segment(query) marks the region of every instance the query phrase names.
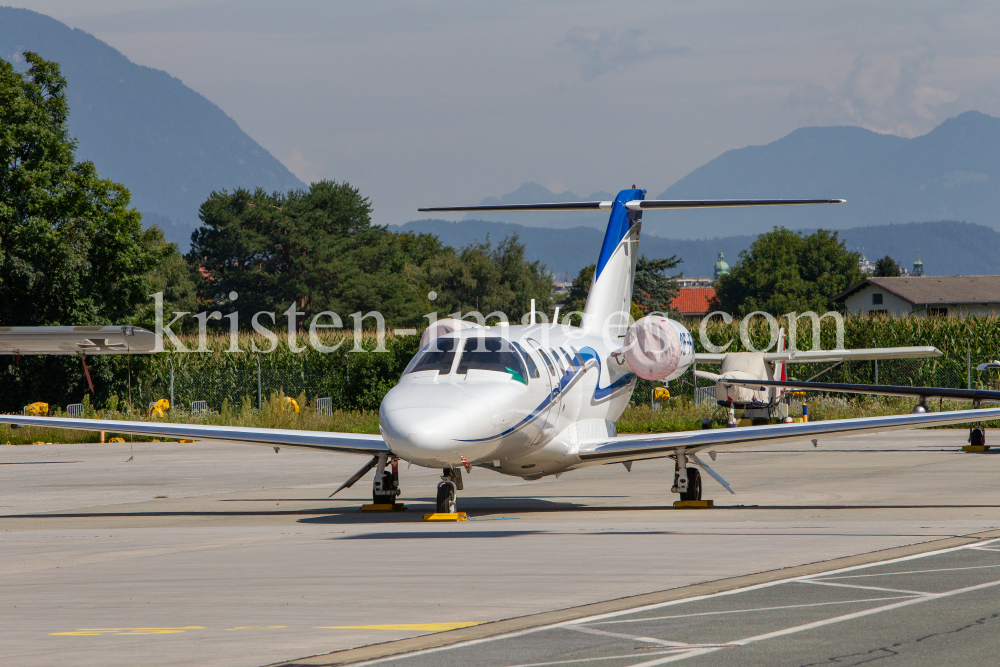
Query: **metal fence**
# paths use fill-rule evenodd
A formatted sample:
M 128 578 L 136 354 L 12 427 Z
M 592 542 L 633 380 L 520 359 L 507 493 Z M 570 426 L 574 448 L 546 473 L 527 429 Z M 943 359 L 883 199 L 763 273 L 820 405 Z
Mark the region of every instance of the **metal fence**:
M 236 410 L 246 403 L 255 408 L 275 394 L 294 397 L 302 395 L 321 412 L 328 413 L 338 408 L 348 408 L 350 388 L 332 388 L 329 379 L 302 368 L 256 370 L 210 369 L 187 373 L 180 371 L 173 375 L 173 383 L 168 375 L 148 376 L 138 380 L 132 398 L 135 404 L 146 405 L 162 398 L 172 399 L 171 406 L 186 407 L 197 401 L 205 401 L 208 410 L 220 411 L 224 402 Z M 967 386 L 1000 389 L 1000 376 L 996 371 L 978 373 L 973 362 L 943 357 L 936 359 L 901 359 L 815 364 L 789 364 L 788 379 L 846 383 L 963 388 Z M 668 383 L 667 387 L 672 397 L 689 397 L 697 402 L 714 401 L 714 382 L 688 374 Z M 649 405 L 654 387 L 662 387 L 664 383 L 639 380 L 631 400 L 633 405 Z M 700 370 L 718 373 L 721 369 L 718 364 L 698 364 Z M 333 396 L 316 405 L 317 399 L 324 395 L 329 398 L 332 392 Z
M 157 376 L 144 378 L 139 381 L 132 399 L 141 406 L 163 398 L 171 399 L 171 406 L 181 408 L 192 406 L 192 410 L 220 411 L 224 403 L 237 410 L 245 403 L 256 409 L 274 394 L 286 396 L 297 397 L 304 393 L 310 402 L 315 401 L 318 395 L 317 381 L 310 379 L 303 369 L 263 369 L 258 376 L 258 370 L 212 369 L 189 373 L 178 371 L 173 375 L 172 394 L 170 378 Z M 332 411 L 332 403 L 328 409 Z

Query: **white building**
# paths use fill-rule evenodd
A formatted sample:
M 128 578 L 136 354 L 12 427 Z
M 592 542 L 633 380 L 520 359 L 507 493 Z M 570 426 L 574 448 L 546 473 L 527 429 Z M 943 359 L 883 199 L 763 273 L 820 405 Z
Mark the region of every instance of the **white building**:
M 833 298 L 834 302 L 844 302 L 847 313 L 855 314 L 886 314 L 898 316 L 912 315 L 924 317 L 938 315 L 964 317 L 975 315 L 1000 315 L 1000 276 L 964 276 L 924 277 L 869 277 Z

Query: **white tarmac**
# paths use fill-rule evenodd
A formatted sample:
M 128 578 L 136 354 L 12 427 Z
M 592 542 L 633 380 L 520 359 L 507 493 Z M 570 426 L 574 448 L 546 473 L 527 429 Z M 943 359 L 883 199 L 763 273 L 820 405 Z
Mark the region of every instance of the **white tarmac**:
M 867 552 L 1000 527 L 1000 456 L 958 452 L 968 433 L 963 430 L 935 430 L 833 440 L 721 454 L 714 466 L 740 494 L 734 497 L 705 477 L 705 492 L 723 508 L 712 510 L 672 510 L 670 461 L 637 462 L 629 474 L 622 465 L 602 466 L 530 483 L 474 469 L 459 497 L 459 508 L 479 520 L 456 524 L 421 523 L 422 513 L 432 511 L 436 472 L 402 466 L 404 514 L 358 514 L 356 509 L 371 498 L 368 478 L 331 500 L 325 497 L 365 461 L 360 457 L 217 443 L 70 445 L 0 447 L 0 656 L 4 665 L 185 665 L 256 666 L 468 624 L 496 620 Z

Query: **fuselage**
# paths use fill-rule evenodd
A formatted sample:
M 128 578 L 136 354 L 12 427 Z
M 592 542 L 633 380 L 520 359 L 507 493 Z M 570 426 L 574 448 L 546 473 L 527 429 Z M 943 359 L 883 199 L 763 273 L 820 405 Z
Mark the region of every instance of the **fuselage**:
M 381 405 L 379 418 L 382 435 L 395 456 L 425 467 L 448 468 L 469 464 L 490 468 L 505 474 L 533 478 L 569 470 L 582 464 L 576 453 L 580 439 L 615 437 L 615 423 L 629 403 L 637 378 L 616 352 L 621 350 L 622 338 L 611 339 L 568 325 L 537 324 L 466 329 L 444 335 L 418 351 L 396 387 L 389 391 Z M 681 326 L 684 356 L 678 375 L 693 361 L 693 339 Z

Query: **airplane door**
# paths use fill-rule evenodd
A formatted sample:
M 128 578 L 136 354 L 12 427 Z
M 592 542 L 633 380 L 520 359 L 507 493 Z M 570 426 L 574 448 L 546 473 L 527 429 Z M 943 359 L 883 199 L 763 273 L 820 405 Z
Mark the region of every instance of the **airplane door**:
M 556 401 L 553 391 L 555 387 L 555 380 L 558 376 L 559 372 L 558 368 L 553 366 L 553 362 L 545 353 L 540 343 L 531 338 L 526 338 L 531 350 L 542 364 L 539 368 L 544 379 L 543 383 L 547 390 L 548 400 L 539 417 L 543 435 L 548 435 L 554 426 L 554 420 L 551 416 L 551 410 Z M 542 396 L 539 401 L 540 404 L 546 397 Z

